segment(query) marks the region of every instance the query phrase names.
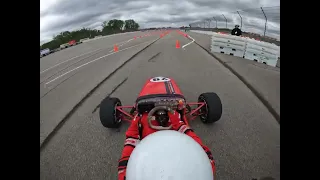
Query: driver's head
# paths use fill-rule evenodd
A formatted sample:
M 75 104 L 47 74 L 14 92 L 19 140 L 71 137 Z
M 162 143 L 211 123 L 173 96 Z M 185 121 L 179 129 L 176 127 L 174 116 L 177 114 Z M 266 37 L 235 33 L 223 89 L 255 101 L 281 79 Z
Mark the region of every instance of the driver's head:
M 143 139 L 134 149 L 128 161 L 126 176 L 126 180 L 158 180 L 162 179 L 183 180 L 193 180 L 197 179 L 202 180 L 213 180 L 213 176 L 212 167 L 206 153 L 198 143 L 186 134 L 171 130 L 162 130 L 151 134 Z
M 166 110 L 158 110 L 155 114 L 155 118 L 161 126 L 166 126 L 169 120 L 169 118 L 168 114 Z
M 239 28 L 239 25 L 235 25 L 235 28 Z

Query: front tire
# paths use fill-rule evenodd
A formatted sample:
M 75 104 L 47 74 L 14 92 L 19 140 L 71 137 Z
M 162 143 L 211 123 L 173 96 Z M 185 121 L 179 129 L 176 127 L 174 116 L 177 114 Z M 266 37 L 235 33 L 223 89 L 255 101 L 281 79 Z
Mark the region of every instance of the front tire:
M 99 112 L 100 120 L 103 126 L 109 128 L 119 128 L 121 124 L 121 120 L 122 121 L 120 116 L 121 112 L 117 111 L 116 108 L 118 106 L 122 106 L 121 102 L 118 98 L 114 98 L 106 97 L 101 103 Z
M 222 105 L 221 101 L 219 97 L 216 93 L 210 92 L 209 92 L 201 94 L 198 98 L 198 102 L 204 102 L 205 104 L 199 111 L 204 114 L 200 114 L 200 118 L 202 122 L 206 124 L 213 123 L 217 121 L 221 118 L 222 114 Z

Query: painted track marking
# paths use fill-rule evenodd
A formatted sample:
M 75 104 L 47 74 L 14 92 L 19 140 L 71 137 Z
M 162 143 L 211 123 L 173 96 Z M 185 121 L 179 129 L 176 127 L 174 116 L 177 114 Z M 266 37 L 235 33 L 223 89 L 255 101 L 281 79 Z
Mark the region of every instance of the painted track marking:
M 97 50 L 90 51 L 86 53 L 81 54 L 77 56 L 71 58 L 65 61 L 61 62 L 57 64 L 42 71 L 39 73 L 41 74 L 49 70 L 62 64 L 70 61 L 76 58 L 83 56 L 87 54 L 101 50 L 102 49 L 95 49 Z
M 119 43 L 116 44 L 119 45 L 120 48 L 122 46 L 127 43 L 134 39 L 129 39 L 129 40 Z M 113 49 L 111 50 L 109 52 L 112 52 L 115 51 Z M 123 43 L 121 44 L 121 43 Z M 119 44 L 120 44 L 120 45 Z
M 53 82 L 58 79 L 73 71 L 78 69 L 89 64 L 99 60 L 103 58 L 111 55 L 125 50 L 130 49 L 137 46 L 147 43 L 152 42 L 150 41 L 146 41 L 148 42 L 145 42 L 132 46 L 129 47 L 118 51 L 119 52 L 113 52 L 108 54 L 95 59 L 79 66 L 75 68 L 70 70 L 63 74 L 53 79 L 46 83 L 44 84 L 46 85 L 51 84 L 49 83 Z M 151 40 L 153 41 L 155 40 Z
M 70 61 L 76 58 L 83 56 L 87 54 L 101 50 L 103 49 L 100 48 L 98 49 L 84 53 L 77 56 L 71 58 L 65 61 L 59 63 L 40 72 L 40 74 L 41 74 L 49 70 L 62 64 Z M 117 43 L 116 44 L 127 43 L 131 41 L 132 40 L 134 39 L 130 39 L 128 40 Z M 114 50 L 109 51 L 111 52 Z M 120 45 L 122 46 L 124 44 Z
M 192 41 L 182 46 L 183 49 L 187 46 L 194 42 L 195 41 L 191 36 L 187 35 L 188 37 L 192 39 Z

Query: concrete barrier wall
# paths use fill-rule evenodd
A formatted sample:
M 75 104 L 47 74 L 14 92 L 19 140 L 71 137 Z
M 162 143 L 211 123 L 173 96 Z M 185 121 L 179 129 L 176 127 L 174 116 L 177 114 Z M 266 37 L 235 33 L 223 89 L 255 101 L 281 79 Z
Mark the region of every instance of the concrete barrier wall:
M 191 32 L 202 34 L 211 35 L 211 52 L 221 53 L 224 54 L 241 57 L 246 59 L 255 61 L 269 65 L 269 66 L 278 67 L 280 68 L 280 47 L 275 44 L 270 43 L 256 40 L 252 38 L 246 37 L 234 36 L 229 34 L 223 33 L 218 33 L 209 31 L 191 30 Z

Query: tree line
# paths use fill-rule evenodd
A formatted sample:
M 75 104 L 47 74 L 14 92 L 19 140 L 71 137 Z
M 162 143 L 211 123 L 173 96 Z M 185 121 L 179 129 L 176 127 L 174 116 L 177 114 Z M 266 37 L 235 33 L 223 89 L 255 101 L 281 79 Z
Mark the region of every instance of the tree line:
M 81 39 L 88 38 L 94 38 L 95 36 L 102 35 L 102 36 L 107 35 L 125 32 L 135 31 L 139 29 L 139 24 L 137 23 L 132 19 L 127 20 L 123 21 L 123 20 L 114 19 L 109 21 L 104 21 L 101 26 L 102 26 L 102 30 L 91 29 L 87 28 L 83 28 L 79 30 L 73 31 L 64 31 L 57 35 L 55 35 L 51 41 L 44 44 L 40 46 L 40 49 L 44 49 L 48 48 L 51 50 L 55 49 L 60 47 L 61 44 L 67 43 L 72 40 L 76 40 L 77 42 Z

